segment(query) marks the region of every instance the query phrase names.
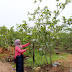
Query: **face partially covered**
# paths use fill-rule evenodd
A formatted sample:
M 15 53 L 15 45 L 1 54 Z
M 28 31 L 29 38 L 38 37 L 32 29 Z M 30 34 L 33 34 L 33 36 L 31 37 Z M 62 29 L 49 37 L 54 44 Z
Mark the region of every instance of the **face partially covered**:
M 17 46 L 21 44 L 21 43 L 19 39 L 16 39 L 14 43 L 16 47 Z

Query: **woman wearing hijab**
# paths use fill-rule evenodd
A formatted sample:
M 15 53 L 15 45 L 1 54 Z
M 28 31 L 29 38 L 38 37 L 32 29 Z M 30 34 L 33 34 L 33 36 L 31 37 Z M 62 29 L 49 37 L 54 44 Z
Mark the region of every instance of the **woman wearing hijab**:
M 24 45 L 21 45 L 21 43 L 19 39 L 16 39 L 14 43 L 15 45 L 15 55 L 14 59 L 16 64 L 16 72 L 24 72 L 23 61 L 23 52 L 26 52 L 28 50 L 26 49 L 22 49 L 25 47 L 30 45 L 30 42 Z

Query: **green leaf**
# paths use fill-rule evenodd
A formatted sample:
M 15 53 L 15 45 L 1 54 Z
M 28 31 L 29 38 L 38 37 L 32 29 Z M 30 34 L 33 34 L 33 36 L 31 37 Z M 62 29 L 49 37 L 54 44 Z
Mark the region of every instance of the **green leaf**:
M 58 1 L 60 0 L 55 0 Z
M 31 19 L 32 18 L 28 17 L 29 21 L 31 21 Z
M 40 9 L 39 5 L 38 7 L 38 11 Z
M 54 13 L 56 13 L 56 10 L 54 10 Z
M 30 14 L 28 10 L 28 16 Z
M 35 14 L 33 17 L 33 21 L 35 18 Z
M 55 19 L 56 19 L 56 17 L 52 18 Z
M 34 3 L 38 2 L 35 0 Z
M 42 2 L 42 0 L 38 0 L 41 2 Z

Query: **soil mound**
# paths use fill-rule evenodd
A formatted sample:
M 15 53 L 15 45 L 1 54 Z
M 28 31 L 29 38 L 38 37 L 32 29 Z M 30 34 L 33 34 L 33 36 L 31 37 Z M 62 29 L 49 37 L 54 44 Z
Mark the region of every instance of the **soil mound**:
M 8 48 L 1 47 L 0 49 L 0 53 L 3 54 L 7 54 L 11 53 L 14 54 L 14 47 L 10 46 L 8 46 Z

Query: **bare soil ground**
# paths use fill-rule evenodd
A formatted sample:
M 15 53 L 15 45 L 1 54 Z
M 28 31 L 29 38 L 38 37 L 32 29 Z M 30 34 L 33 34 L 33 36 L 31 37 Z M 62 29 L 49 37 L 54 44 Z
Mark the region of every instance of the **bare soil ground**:
M 0 49 L 0 53 L 3 54 L 7 54 L 10 53 L 8 54 L 12 53 L 10 54 L 14 53 L 14 47 L 10 46 L 8 46 L 8 48 L 1 47 Z M 9 50 L 8 51 L 8 49 L 9 49 Z
M 0 60 L 0 72 L 15 72 L 13 69 L 12 71 L 13 65 L 10 64 L 6 62 L 3 62 L 3 64 Z

